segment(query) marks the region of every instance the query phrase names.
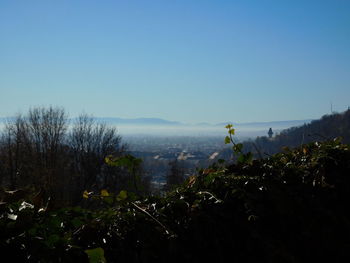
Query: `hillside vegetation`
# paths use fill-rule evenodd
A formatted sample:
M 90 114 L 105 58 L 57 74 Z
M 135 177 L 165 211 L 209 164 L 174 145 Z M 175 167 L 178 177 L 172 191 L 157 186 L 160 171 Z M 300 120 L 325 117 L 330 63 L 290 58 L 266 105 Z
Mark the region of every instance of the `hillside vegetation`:
M 314 120 L 310 123 L 306 124 L 302 126 L 294 127 L 284 130 L 279 134 L 270 139 L 267 137 L 258 137 L 254 142 L 255 146 L 250 142 L 245 143 L 245 149 L 254 152 L 258 155 L 258 150 L 263 155 L 264 153 L 273 154 L 281 151 L 283 147 L 297 147 L 303 144 L 318 141 L 323 141 L 338 137 L 342 138 L 344 143 L 350 143 L 350 109 L 342 113 L 336 113 L 324 116 L 318 120 Z
M 22 196 L 16 192 L 3 192 L 0 221 L 0 247 L 2 258 L 8 256 L 15 262 L 207 262 L 226 262 L 227 258 L 236 262 L 348 262 L 350 258 L 350 212 L 349 208 L 350 170 L 350 146 L 337 139 L 328 141 L 312 143 L 274 155 L 266 159 L 253 160 L 247 155 L 234 165 L 215 164 L 206 169 L 199 171 L 197 176 L 189 177 L 185 184 L 163 197 L 151 196 L 141 199 L 129 192 L 124 191 L 114 194 L 104 190 L 98 193 L 85 192 L 81 198 L 88 202 L 95 203 L 100 209 L 89 210 L 78 207 L 67 207 L 59 209 L 51 209 L 49 205 L 40 205 L 34 196 Z M 239 145 L 234 145 L 235 151 L 241 155 Z

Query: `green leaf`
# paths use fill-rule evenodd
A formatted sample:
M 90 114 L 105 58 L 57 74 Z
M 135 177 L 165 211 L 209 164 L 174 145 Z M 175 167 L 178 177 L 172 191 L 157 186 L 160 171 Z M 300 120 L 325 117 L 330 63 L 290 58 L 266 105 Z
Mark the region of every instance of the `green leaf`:
M 221 174 L 217 173 L 210 173 L 212 174 L 208 174 L 204 179 L 204 184 L 207 186 L 213 183 L 217 177 L 221 176 Z
M 133 170 L 139 167 L 142 162 L 142 159 L 134 157 L 134 156 L 128 154 L 128 155 L 117 157 L 108 156 L 105 158 L 105 162 L 110 166 L 116 166 L 121 167 L 119 166 L 125 167 L 130 171 L 128 172 L 133 172 Z
M 108 197 L 104 197 L 103 200 L 104 202 L 110 205 L 112 205 L 114 200 L 115 199 L 111 196 L 106 196 Z
M 231 124 L 229 124 L 225 126 L 226 129 L 230 129 L 234 126 Z
M 123 190 L 121 191 L 120 192 L 117 197 L 117 201 L 121 201 L 127 199 L 127 191 Z
M 106 260 L 104 256 L 104 251 L 101 247 L 97 247 L 99 248 L 85 250 L 85 252 L 88 256 L 89 260 L 90 263 L 105 263 L 106 261 Z
M 237 160 L 237 163 L 246 163 L 244 164 L 252 163 L 253 158 L 253 154 L 250 152 L 246 153 L 248 154 L 240 154 Z
M 57 244 L 60 239 L 60 238 L 57 234 L 53 234 L 51 235 L 47 238 L 47 239 L 45 243 L 51 248 L 54 248 L 56 244 Z
M 245 158 L 244 154 L 240 154 L 237 159 L 237 163 L 244 163 L 245 162 Z
M 228 133 L 229 131 L 229 134 L 234 135 L 235 133 L 235 129 L 229 129 Z
M 233 146 L 233 150 L 237 153 L 241 152 L 243 147 L 243 144 L 239 143 L 240 144 L 237 144 Z
M 77 218 L 73 218 L 71 221 L 71 224 L 75 227 L 77 228 L 78 227 L 82 226 L 84 224 L 81 220 Z
M 138 198 L 139 197 L 135 194 L 136 193 L 131 192 L 127 193 L 128 196 L 128 200 L 133 201 L 137 200 Z
M 101 192 L 101 196 L 104 197 L 108 197 L 110 195 L 106 189 L 102 189 Z
M 245 156 L 245 161 L 248 163 L 252 163 L 253 158 L 253 154 L 250 152 L 248 152 Z
M 105 163 L 110 166 L 116 166 L 115 161 L 116 161 L 115 159 L 112 155 L 108 155 L 110 156 L 105 157 Z
M 229 136 L 226 136 L 225 139 L 225 144 L 229 144 L 231 141 Z

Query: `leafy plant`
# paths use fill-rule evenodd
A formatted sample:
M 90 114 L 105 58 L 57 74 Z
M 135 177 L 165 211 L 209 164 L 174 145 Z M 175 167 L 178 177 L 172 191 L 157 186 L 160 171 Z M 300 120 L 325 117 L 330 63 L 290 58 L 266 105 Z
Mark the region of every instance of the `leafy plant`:
M 252 162 L 253 158 L 253 154 L 250 152 L 244 153 L 243 150 L 243 144 L 241 143 L 235 143 L 233 139 L 233 135 L 235 134 L 235 129 L 234 129 L 232 124 L 229 124 L 224 127 L 228 130 L 228 136 L 225 137 L 225 144 L 230 144 L 230 142 L 233 146 L 232 147 L 233 152 L 237 155 L 237 163 L 240 164 L 249 164 Z

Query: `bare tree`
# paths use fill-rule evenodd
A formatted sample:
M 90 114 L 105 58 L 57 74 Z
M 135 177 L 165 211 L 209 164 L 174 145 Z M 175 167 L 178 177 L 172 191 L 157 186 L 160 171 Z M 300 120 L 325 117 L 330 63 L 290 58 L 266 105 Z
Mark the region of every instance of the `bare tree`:
M 27 129 L 29 134 L 30 141 L 32 141 L 34 165 L 36 174 L 33 179 L 38 178 L 35 183 L 41 185 L 46 191 L 50 192 L 51 197 L 62 198 L 62 189 L 64 181 L 63 175 L 64 161 L 63 159 L 64 155 L 63 145 L 67 128 L 67 116 L 64 110 L 65 109 L 49 107 L 49 108 L 38 107 L 36 108 L 30 109 L 26 120 Z
M 35 189 L 43 189 L 52 196 L 60 197 L 62 191 L 62 187 L 64 180 L 63 176 L 64 164 L 63 144 L 67 128 L 67 118 L 63 109 L 50 107 L 48 108 L 32 108 L 26 116 L 19 115 L 14 119 L 7 123 L 2 134 L 0 152 L 4 174 L 6 174 L 6 182 L 9 188 L 26 187 L 32 186 Z
M 126 149 L 126 145 L 121 143 L 121 138 L 114 127 L 108 127 L 104 124 L 96 123 L 93 118 L 85 114 L 83 114 L 77 118 L 69 135 L 68 143 L 72 151 L 72 157 L 74 160 L 75 177 L 72 179 L 76 182 L 75 185 L 78 189 L 78 193 L 88 189 L 103 187 L 107 185 L 115 183 L 118 172 L 116 168 L 107 168 L 105 162 L 105 157 L 109 155 L 120 156 Z
M 1 138 L 1 143 L 0 154 L 3 165 L 4 172 L 7 176 L 4 183 L 8 185 L 10 188 L 14 188 L 21 184 L 28 175 L 30 169 L 28 169 L 28 158 L 31 154 L 31 148 L 30 142 L 28 136 L 28 131 L 26 127 L 25 119 L 19 114 L 15 119 L 7 122 L 4 128 Z
M 65 111 L 61 108 L 48 108 L 39 107 L 30 109 L 27 115 L 19 115 L 6 124 L 0 136 L 0 182 L 2 186 L 13 189 L 27 187 L 39 191 L 46 200 L 49 196 L 58 205 L 68 202 L 75 204 L 80 203 L 83 190 L 95 190 L 106 188 L 112 191 L 124 190 L 136 190 L 129 186 L 132 179 L 132 173 L 123 167 L 110 167 L 105 162 L 105 158 L 110 155 L 120 157 L 125 154 L 127 147 L 122 141 L 115 128 L 97 122 L 91 117 L 85 114 L 77 118 L 74 123 L 69 123 Z M 149 185 L 149 180 L 140 169 L 137 173 L 140 184 Z

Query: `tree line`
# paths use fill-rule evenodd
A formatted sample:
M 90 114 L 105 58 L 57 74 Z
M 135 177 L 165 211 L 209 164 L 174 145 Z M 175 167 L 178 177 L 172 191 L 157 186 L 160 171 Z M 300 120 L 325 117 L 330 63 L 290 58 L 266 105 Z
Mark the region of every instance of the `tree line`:
M 122 140 L 115 127 L 110 127 L 103 123 L 96 122 L 93 117 L 83 114 L 71 121 L 64 109 L 57 107 L 37 107 L 30 109 L 26 115 L 19 114 L 14 118 L 8 120 L 1 132 L 0 139 L 0 185 L 4 188 L 12 190 L 21 188 L 36 192 L 44 199 L 51 198 L 51 202 L 58 205 L 72 205 L 81 203 L 82 193 L 86 190 L 90 191 L 104 189 L 117 192 L 122 189 L 131 191 L 135 191 L 135 176 L 123 167 L 113 167 L 106 164 L 105 160 L 106 156 L 120 157 L 126 154 L 128 147 Z M 140 170 L 138 174 L 139 194 L 146 193 L 150 188 L 150 178 L 146 176 Z

